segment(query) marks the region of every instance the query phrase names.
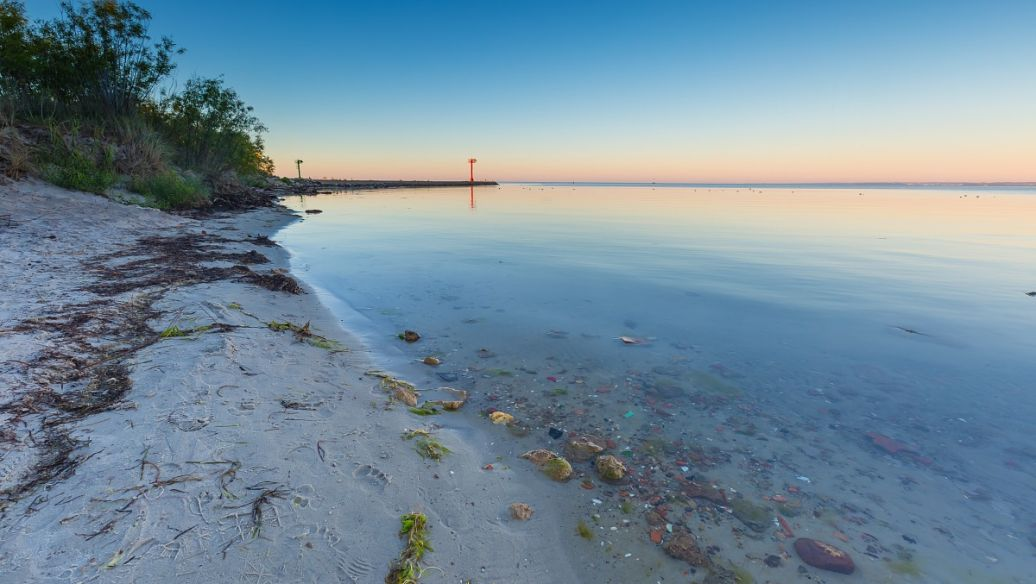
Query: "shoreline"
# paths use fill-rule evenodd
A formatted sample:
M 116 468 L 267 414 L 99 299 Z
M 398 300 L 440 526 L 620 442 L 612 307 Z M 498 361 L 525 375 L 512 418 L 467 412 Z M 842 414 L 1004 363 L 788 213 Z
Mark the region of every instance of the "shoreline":
M 423 582 L 580 580 L 560 551 L 562 538 L 573 537 L 551 518 L 558 512 L 552 499 L 539 500 L 522 466 L 485 471 L 487 432 L 452 414 L 425 420 L 387 404 L 369 354 L 302 282 L 303 295 L 287 293 L 288 252 L 253 236 L 269 236 L 298 217 L 279 206 L 195 220 L 113 202 L 32 180 L 0 186 L 4 279 L 11 284 L 0 309 L 4 394 L 0 395 L 0 429 L 4 446 L 0 467 L 0 571 L 6 582 L 211 580 L 380 582 L 404 546 L 397 533 L 401 514 L 417 511 L 428 514 L 432 547 Z M 452 451 L 441 463 L 422 459 L 401 434 L 424 425 Z M 532 521 L 518 523 L 508 516 L 509 503 L 527 502 L 537 509 Z M 291 323 L 306 333 L 279 330 L 270 323 Z

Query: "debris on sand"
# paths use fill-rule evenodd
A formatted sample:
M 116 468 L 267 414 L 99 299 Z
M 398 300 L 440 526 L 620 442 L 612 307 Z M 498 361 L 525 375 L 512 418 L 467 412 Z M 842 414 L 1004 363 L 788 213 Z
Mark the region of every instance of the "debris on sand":
M 255 272 L 243 266 L 235 267 L 244 274 L 240 277 L 244 280 L 270 290 L 285 292 L 292 294 L 300 294 L 304 291 L 295 279 L 278 270 L 274 270 L 265 274 Z
M 426 515 L 414 512 L 405 514 L 400 517 L 401 526 L 399 536 L 407 540 L 398 559 L 393 562 L 385 579 L 385 584 L 414 584 L 419 580 L 426 569 L 421 564 L 426 551 L 432 551 L 428 538 L 428 528 Z
M 510 514 L 513 519 L 520 521 L 525 521 L 530 520 L 534 513 L 534 509 L 530 505 L 523 503 L 517 502 L 511 504 L 509 507 Z

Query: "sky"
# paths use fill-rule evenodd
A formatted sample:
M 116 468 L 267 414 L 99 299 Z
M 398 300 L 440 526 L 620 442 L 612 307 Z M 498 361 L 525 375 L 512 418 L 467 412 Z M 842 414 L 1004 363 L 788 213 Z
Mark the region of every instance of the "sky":
M 399 1 L 138 0 L 152 15 L 151 34 L 169 36 L 188 51 L 178 59 L 175 83 L 196 76 L 223 76 L 269 127 L 265 140 L 279 175 L 295 175 L 295 159 L 303 159 L 303 176 L 361 179 L 467 179 L 467 158 L 477 157 L 476 177 L 494 180 L 712 182 L 1036 181 L 1036 2 L 1031 0 L 699 1 Z M 58 0 L 26 0 L 29 18 L 51 18 L 58 12 Z

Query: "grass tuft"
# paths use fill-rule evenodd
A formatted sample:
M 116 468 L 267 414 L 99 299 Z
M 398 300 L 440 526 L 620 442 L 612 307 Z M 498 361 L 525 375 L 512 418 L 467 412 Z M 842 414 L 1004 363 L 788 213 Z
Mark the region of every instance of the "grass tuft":
M 114 168 L 114 150 L 108 147 L 67 144 L 62 140 L 51 148 L 42 167 L 42 177 L 49 182 L 65 188 L 104 195 L 116 182 L 118 178 Z

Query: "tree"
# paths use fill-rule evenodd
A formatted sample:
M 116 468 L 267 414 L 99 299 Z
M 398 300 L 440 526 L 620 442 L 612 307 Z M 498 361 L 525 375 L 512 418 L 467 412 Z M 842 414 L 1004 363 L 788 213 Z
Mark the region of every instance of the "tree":
M 270 174 L 273 170 L 272 161 L 264 154 L 262 136 L 266 128 L 253 113 L 253 108 L 245 104 L 234 90 L 224 86 L 222 78 L 209 79 L 193 78 L 186 83 L 182 92 L 165 96 L 159 103 L 157 114 L 168 138 L 177 149 L 180 164 L 212 174 L 230 170 L 243 174 Z
M 153 45 L 148 30 L 151 14 L 134 3 L 114 0 L 95 0 L 76 6 L 67 1 L 61 2 L 61 15 L 52 21 L 31 25 L 25 20 L 23 4 L 12 0 L 0 0 L 0 77 L 9 92 L 15 90 L 40 102 L 49 102 L 69 113 L 91 117 L 114 117 L 134 114 L 142 103 L 150 99 L 159 82 L 169 76 L 175 67 L 172 56 L 182 53 L 171 39 L 164 37 Z

